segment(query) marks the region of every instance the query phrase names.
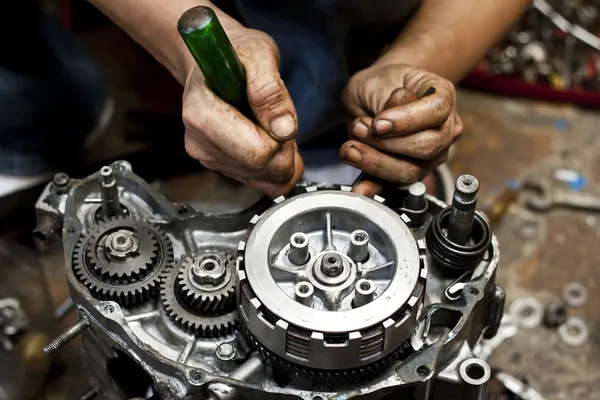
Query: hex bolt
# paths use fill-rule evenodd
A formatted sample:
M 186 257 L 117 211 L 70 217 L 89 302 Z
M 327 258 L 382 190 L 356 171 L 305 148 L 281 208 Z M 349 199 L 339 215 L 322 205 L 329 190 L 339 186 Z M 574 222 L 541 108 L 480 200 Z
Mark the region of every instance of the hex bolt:
M 291 262 L 296 265 L 303 265 L 307 263 L 310 258 L 309 247 L 309 238 L 305 233 L 297 232 L 291 235 L 289 243 L 290 244 L 289 255 L 288 257 Z
M 311 305 L 314 292 L 314 288 L 312 284 L 303 281 L 297 283 L 294 287 L 294 297 L 296 301 L 306 306 L 310 307 Z
M 70 178 L 69 177 L 66 173 L 62 172 L 59 172 L 54 175 L 52 183 L 59 193 L 63 193 L 65 189 L 69 186 L 70 182 Z
M 479 185 L 478 181 L 473 175 L 462 175 L 457 179 L 450 213 L 447 235 L 448 239 L 456 244 L 463 245 L 467 244 L 471 236 L 475 215 Z
M 219 344 L 215 352 L 218 359 L 222 361 L 229 361 L 235 358 L 237 352 L 235 347 L 230 343 L 225 342 L 220 344 Z
M 356 230 L 351 233 L 350 238 L 350 244 L 348 252 L 348 256 L 355 262 L 364 262 L 368 260 L 369 254 L 368 250 L 369 248 L 369 235 L 363 230 Z
M 371 302 L 374 298 L 376 287 L 372 281 L 365 279 L 361 279 L 356 282 L 355 287 L 355 293 L 353 303 L 354 309 L 365 305 Z
M 120 216 L 122 211 L 119 199 L 118 186 L 113 171 L 111 167 L 106 166 L 101 168 L 100 173 L 102 206 L 102 210 L 106 217 L 110 218 Z
M 426 186 L 421 182 L 417 182 L 412 184 L 408 187 L 408 193 L 407 197 L 405 201 L 405 207 L 410 210 L 419 211 L 425 207 L 426 203 L 425 197 L 426 191 Z
M 86 317 L 82 317 L 79 321 L 68 329 L 63 333 L 52 340 L 49 344 L 45 346 L 43 350 L 45 354 L 49 356 L 53 354 L 70 341 L 80 334 L 89 327 L 90 323 Z

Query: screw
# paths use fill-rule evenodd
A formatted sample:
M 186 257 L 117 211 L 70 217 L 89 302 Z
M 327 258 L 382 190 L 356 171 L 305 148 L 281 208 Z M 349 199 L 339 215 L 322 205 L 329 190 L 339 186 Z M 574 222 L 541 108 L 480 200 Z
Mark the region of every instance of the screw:
M 69 176 L 65 173 L 63 172 L 59 172 L 54 175 L 53 179 L 53 183 L 56 187 L 61 188 L 65 187 L 69 184 L 70 180 Z
M 450 214 L 447 237 L 453 242 L 460 245 L 464 245 L 469 241 L 471 234 L 475 215 L 479 185 L 478 181 L 473 175 L 462 175 L 457 179 Z
M 219 359 L 223 361 L 227 361 L 231 360 L 235 357 L 236 353 L 236 350 L 234 346 L 229 343 L 220 343 L 216 350 L 216 354 Z
M 82 317 L 77 323 L 68 329 L 63 333 L 52 340 L 49 344 L 45 346 L 43 350 L 45 354 L 49 356 L 53 354 L 66 344 L 84 331 L 84 330 L 88 328 L 90 324 L 88 319 L 86 317 Z

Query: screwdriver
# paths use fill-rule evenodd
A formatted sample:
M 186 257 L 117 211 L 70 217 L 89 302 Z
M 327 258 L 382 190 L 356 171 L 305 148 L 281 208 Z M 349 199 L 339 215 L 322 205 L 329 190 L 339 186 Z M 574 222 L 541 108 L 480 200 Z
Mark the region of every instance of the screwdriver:
M 246 117 L 253 119 L 253 115 L 246 94 L 246 77 L 244 68 L 222 26 L 215 13 L 210 7 L 202 6 L 197 6 L 186 11 L 180 18 L 177 25 L 178 31 L 190 52 L 203 74 L 209 88 L 224 101 L 238 109 Z

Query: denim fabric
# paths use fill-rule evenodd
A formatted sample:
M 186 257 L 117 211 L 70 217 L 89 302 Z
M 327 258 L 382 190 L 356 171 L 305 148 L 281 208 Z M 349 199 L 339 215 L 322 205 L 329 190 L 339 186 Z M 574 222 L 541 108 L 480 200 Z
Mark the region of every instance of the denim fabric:
M 93 129 L 106 101 L 107 89 L 104 77 L 99 68 L 89 59 L 80 43 L 54 21 L 43 14 L 35 2 L 25 0 L 19 5 L 7 8 L 0 18 L 4 24 L 0 31 L 0 43 L 3 50 L 0 59 L 0 144 L 0 173 L 31 174 L 47 171 L 65 165 L 81 144 L 86 135 Z M 29 28 L 17 27 L 15 21 L 23 24 L 25 14 L 28 18 Z
M 351 74 L 371 64 L 379 55 L 383 47 L 397 36 L 403 23 L 419 4 L 419 0 L 236 0 L 237 8 L 244 22 L 248 27 L 266 32 L 273 37 L 279 47 L 281 61 L 280 72 L 296 107 L 299 129 L 296 139 L 300 146 L 307 169 L 313 166 L 319 168 L 323 165 L 340 163 L 338 154 L 339 146 L 346 137 L 345 131 L 346 115 L 341 100 L 341 94 Z

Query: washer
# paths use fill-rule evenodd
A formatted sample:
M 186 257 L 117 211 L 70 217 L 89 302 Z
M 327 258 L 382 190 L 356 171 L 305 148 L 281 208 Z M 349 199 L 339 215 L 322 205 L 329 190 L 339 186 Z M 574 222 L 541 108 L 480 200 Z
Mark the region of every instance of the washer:
M 571 307 L 582 307 L 587 301 L 588 296 L 588 292 L 586 288 L 581 284 L 577 282 L 570 282 L 564 286 L 562 293 L 563 298 L 566 304 Z
M 509 312 L 520 328 L 527 330 L 534 329 L 540 326 L 543 320 L 544 312 L 543 306 L 539 300 L 531 297 L 524 297 L 516 300 L 512 303 L 509 309 Z
M 569 317 L 565 323 L 558 328 L 558 335 L 561 341 L 567 345 L 573 347 L 580 347 L 584 345 L 587 341 L 589 337 L 589 332 L 586 324 L 581 318 L 575 317 Z

